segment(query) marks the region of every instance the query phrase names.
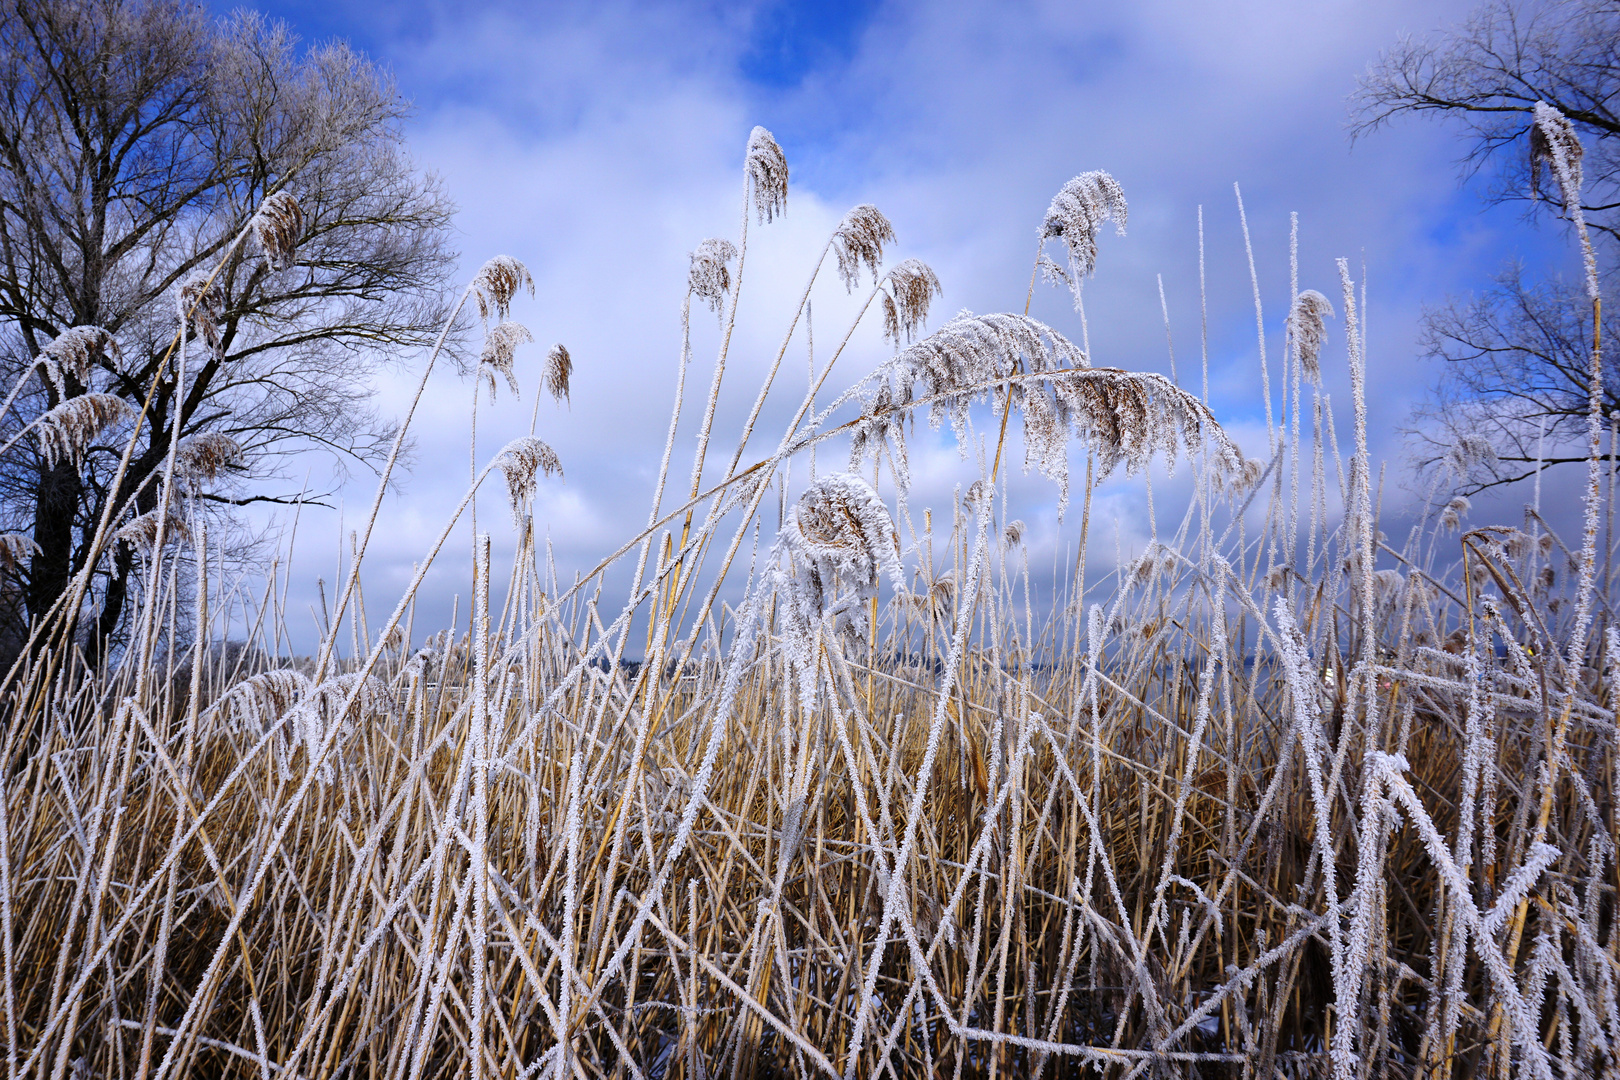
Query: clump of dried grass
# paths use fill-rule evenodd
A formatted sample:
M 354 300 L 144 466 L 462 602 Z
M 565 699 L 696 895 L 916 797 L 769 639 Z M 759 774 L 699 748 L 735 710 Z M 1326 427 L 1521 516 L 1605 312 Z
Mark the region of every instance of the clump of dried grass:
M 1620 637 L 1587 572 L 1558 576 L 1547 531 L 1461 527 L 1468 507 L 1452 499 L 1396 554 L 1383 548 L 1359 438 L 1345 519 L 1312 518 L 1306 554 L 1293 556 L 1299 498 L 1317 508 L 1340 480 L 1291 454 L 1298 482 L 1267 484 L 1203 404 L 1159 376 L 1098 367 L 1053 328 L 1011 315 L 961 316 L 909 346 L 809 422 L 795 416 L 774 452 L 671 512 L 655 503 L 623 610 L 602 606 L 610 566 L 561 589 L 535 549 L 534 484 L 561 466 L 539 438 L 514 440 L 473 479 L 503 473 L 520 535 L 506 604 L 494 592 L 486 537 L 475 546 L 472 618 L 412 647 L 412 604 L 449 527 L 382 622 L 363 616 L 358 557 L 350 571 L 352 649 L 338 649 L 342 603 L 315 660 L 288 660 L 273 605 L 248 646 L 224 649 L 220 627 L 240 624 L 236 585 L 181 540 L 180 513 L 151 510 L 117 533 L 151 561 L 137 641 L 120 667 L 88 671 L 69 634 L 48 637 L 9 677 L 0 826 L 0 1010 L 9 1074 L 431 1077 L 573 1075 L 1328 1076 L 1601 1076 L 1617 1059 L 1614 702 L 1620 694 Z M 1079 447 L 1094 478 L 1178 456 L 1191 460 L 1196 497 L 1184 524 L 1098 582 L 1082 575 L 1041 602 L 1010 564 L 1032 540 L 983 461 L 939 534 L 902 500 L 910 412 L 967 425 L 974 407 L 1021 415 L 1027 458 L 1063 484 L 1059 454 Z M 794 455 L 848 432 L 888 474 L 801 480 L 735 611 L 718 591 Z M 938 281 L 917 268 L 889 278 L 892 337 L 918 332 Z M 781 212 L 786 165 L 756 132 L 745 171 L 760 217 Z M 893 237 L 864 211 L 835 246 L 846 285 Z M 494 259 L 470 287 L 484 317 L 502 319 L 528 272 Z M 1113 213 L 1101 173 L 1059 215 L 1065 244 Z M 694 264 L 690 293 L 717 306 L 741 287 L 719 245 Z M 232 448 L 188 443 L 175 450 L 175 474 L 214 475 Z M 189 606 L 194 637 L 184 677 L 149 677 L 159 638 L 180 656 Z M 1324 301 L 1289 313 L 1300 357 L 1320 347 Z M 26 538 L 0 536 L 0 564 L 17 569 Z M 1249 501 L 1224 510 L 1211 496 L 1236 486 Z M 1462 556 L 1453 570 L 1435 568 L 1436 546 Z M 1480 462 L 1482 447 L 1460 446 L 1456 468 Z M 646 663 L 625 661 L 645 628 Z

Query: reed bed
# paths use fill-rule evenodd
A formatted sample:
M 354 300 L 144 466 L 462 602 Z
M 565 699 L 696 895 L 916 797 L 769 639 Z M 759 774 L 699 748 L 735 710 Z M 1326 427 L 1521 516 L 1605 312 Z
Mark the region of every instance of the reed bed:
M 1404 539 L 1378 531 L 1355 286 L 1341 261 L 1338 304 L 1296 286 L 1264 453 L 1245 457 L 1199 398 L 1165 378 L 1094 366 L 1085 348 L 1024 315 L 959 316 L 924 334 L 938 280 L 919 262 L 882 267 L 894 231 L 873 207 L 851 211 L 822 254 L 885 321 L 895 358 L 834 395 L 829 354 L 775 448 L 745 467 L 747 445 L 808 306 L 803 301 L 723 475 L 704 475 L 747 259 L 748 229 L 784 211 L 788 166 L 768 133 L 756 128 L 747 150 L 740 236 L 698 246 L 682 314 L 708 305 L 723 327 L 688 488 L 670 480 L 689 346 L 647 529 L 570 587 L 559 587 L 535 541 L 534 486 L 565 463 L 531 434 L 487 462 L 387 619 L 366 614 L 359 573 L 378 509 L 358 536 L 317 654 L 287 656 L 274 578 L 251 596 L 222 570 L 192 496 L 207 448 L 173 452 L 159 510 L 135 523 L 109 518 L 94 542 L 138 544 L 148 571 L 132 640 L 112 666 L 87 671 L 66 617 L 43 620 L 5 684 L 4 800 L 0 800 L 0 1015 L 6 1077 L 693 1077 L 844 1076 L 1578 1077 L 1613 1072 L 1620 1038 L 1615 686 L 1620 648 L 1598 536 L 1613 508 L 1597 446 L 1597 367 L 1584 535 L 1567 543 L 1543 520 L 1466 530 L 1467 501 L 1433 499 Z M 1142 555 L 1105 573 L 1085 563 L 1093 493 L 1107 476 L 1183 456 L 1194 494 Z M 427 635 L 412 623 L 416 590 L 477 487 L 501 472 L 519 541 L 509 575 L 492 572 L 489 536 L 477 537 L 468 618 Z M 1035 268 L 1082 298 L 1103 224 L 1125 224 L 1125 196 L 1106 173 L 1087 173 L 1063 187 L 1043 222 Z M 1068 513 L 1079 553 L 1048 592 L 1033 586 L 1023 527 L 1006 502 L 1012 467 L 1034 466 L 1068 495 L 1074 448 L 1087 463 Z M 906 446 L 918 419 L 952 425 L 969 453 L 959 497 L 936 518 L 909 506 Z M 529 273 L 505 257 L 489 263 L 462 294 L 491 328 L 484 376 L 515 378 L 509 304 Z M 1343 455 L 1319 371 L 1341 354 L 1351 366 L 1353 430 Z M 253 233 L 274 268 L 291 261 L 299 215 L 280 200 Z M 1537 117 L 1555 173 L 1570 186 L 1556 115 Z M 631 586 L 621 609 L 603 602 L 603 574 L 622 564 Z M 566 395 L 572 361 L 553 349 L 545 372 L 553 394 Z M 177 334 L 174 378 L 204 336 Z M 824 468 L 843 439 L 854 445 L 848 473 Z M 996 438 L 972 436 L 973 407 Z M 81 436 L 57 423 L 63 454 Z

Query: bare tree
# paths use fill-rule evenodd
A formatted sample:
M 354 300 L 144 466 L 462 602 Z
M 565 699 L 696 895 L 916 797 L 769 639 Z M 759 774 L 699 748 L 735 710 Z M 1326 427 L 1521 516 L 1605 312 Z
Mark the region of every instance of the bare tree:
M 1605 293 L 1612 292 L 1620 232 L 1620 5 L 1613 0 L 1567 0 L 1540 4 L 1492 0 L 1452 31 L 1427 39 L 1404 39 L 1368 69 L 1354 102 L 1354 133 L 1360 137 L 1404 113 L 1434 114 L 1461 127 L 1468 142 L 1465 162 L 1471 170 L 1494 169 L 1486 197 L 1497 203 L 1524 202 L 1531 214 L 1567 215 L 1559 183 L 1548 181 L 1545 149 L 1535 137 L 1531 114 L 1540 100 L 1567 116 L 1581 137 L 1582 208 L 1587 224 L 1599 237 L 1597 252 Z M 1418 411 L 1413 436 L 1422 465 L 1433 466 L 1465 435 L 1485 437 L 1498 457 L 1475 461 L 1464 486 L 1473 490 L 1532 478 L 1542 466 L 1585 460 L 1585 449 L 1577 449 L 1588 408 L 1587 372 L 1591 346 L 1590 303 L 1579 291 L 1554 283 L 1526 283 L 1515 265 L 1479 296 L 1432 311 L 1427 317 L 1426 344 L 1430 357 L 1446 361 L 1430 401 Z M 1605 372 L 1615 373 L 1616 348 L 1611 329 L 1603 337 Z M 1615 416 L 1614 375 L 1610 374 L 1603 408 L 1606 421 Z
M 1409 437 L 1422 465 L 1466 466 L 1463 488 L 1471 492 L 1534 478 L 1538 469 L 1586 461 L 1586 448 L 1581 442 L 1589 406 L 1587 379 L 1592 352 L 1590 308 L 1584 290 L 1558 282 L 1526 283 L 1516 265 L 1501 273 L 1493 287 L 1465 301 L 1453 301 L 1426 314 L 1423 342 L 1426 354 L 1447 364 L 1427 402 L 1416 410 Z M 1604 395 L 1601 406 L 1605 427 L 1620 415 L 1620 335 L 1611 319 L 1603 330 Z M 1493 451 L 1483 459 L 1453 452 L 1467 440 L 1485 439 Z
M 220 23 L 181 0 L 3 0 L 0 13 L 0 341 L 21 392 L 0 426 L 7 442 L 31 423 L 42 437 L 55 411 L 109 394 L 129 406 L 79 434 L 76 453 L 52 453 L 47 439 L 24 436 L 0 457 L 0 524 L 29 537 L 30 559 L 14 559 L 8 595 L 33 620 L 52 608 L 91 556 L 90 538 L 110 499 L 119 524 L 153 509 L 176 429 L 197 503 L 219 507 L 299 495 L 245 487 L 246 479 L 285 476 L 290 455 L 318 446 L 341 462 L 368 463 L 385 450 L 392 431 L 368 405 L 377 364 L 427 342 L 445 314 L 443 287 L 454 256 L 446 241 L 452 208 L 435 181 L 414 170 L 403 152 L 400 124 L 407 107 L 384 72 L 340 42 L 302 51 L 286 25 L 242 12 Z M 136 545 L 120 543 L 96 570 L 86 639 L 95 650 L 117 630 L 137 562 Z M 252 244 L 231 246 L 267 195 L 289 195 L 296 256 L 274 259 Z M 170 357 L 182 297 L 194 314 L 186 328 L 191 359 L 179 394 Z M 107 340 L 87 334 L 82 365 L 58 362 L 74 327 L 102 327 Z M 146 410 L 131 463 L 114 489 L 116 466 L 143 405 Z

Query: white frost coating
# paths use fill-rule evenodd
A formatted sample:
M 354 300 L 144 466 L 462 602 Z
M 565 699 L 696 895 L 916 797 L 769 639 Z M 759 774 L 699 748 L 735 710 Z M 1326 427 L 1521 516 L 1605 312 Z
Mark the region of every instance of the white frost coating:
M 308 754 L 307 767 L 313 770 L 319 783 L 330 785 L 335 779 L 334 759 L 341 765 L 337 744 L 328 744 L 328 732 L 334 727 L 338 728 L 337 741 L 343 742 L 352 734 L 356 720 L 376 711 L 390 697 L 387 685 L 377 678 L 357 672 L 336 676 L 310 689 L 290 712 L 289 755 L 299 742 L 303 744 Z
M 760 221 L 768 222 L 784 211 L 788 192 L 789 174 L 788 166 L 781 148 L 769 131 L 760 125 L 752 129 L 746 149 L 745 170 L 751 187 L 753 204 Z
M 880 578 L 887 575 L 897 594 L 905 592 L 904 571 L 899 559 L 899 537 L 885 503 L 864 480 L 849 473 L 835 473 L 818 478 L 793 507 L 768 560 L 773 569 L 760 584 L 779 588 L 784 643 L 800 684 L 806 710 L 814 707 L 816 678 L 816 638 L 824 617 L 831 616 L 833 632 L 844 631 L 864 642 L 869 634 L 867 602 L 876 597 Z M 792 563 L 789 571 L 779 567 L 785 556 Z M 840 583 L 854 591 L 840 594 Z
M 1082 280 L 1094 272 L 1097 255 L 1097 237 L 1104 224 L 1112 221 L 1116 226 L 1116 235 L 1125 236 L 1128 208 L 1122 188 L 1110 173 L 1094 169 L 1069 180 L 1053 198 L 1043 219 L 1040 234 L 1043 249 L 1047 240 L 1058 239 L 1063 243 L 1067 256 L 1066 282 L 1073 292 L 1078 308 Z
M 1325 318 L 1334 316 L 1335 312 L 1331 302 L 1317 290 L 1305 290 L 1296 298 L 1288 319 L 1288 329 L 1297 352 L 1302 373 L 1313 382 L 1319 382 L 1321 377 L 1320 354 L 1326 339 Z
M 121 355 L 117 341 L 110 332 L 100 326 L 85 325 L 73 327 L 65 331 L 42 349 L 37 362 L 60 398 L 66 399 L 70 392 L 68 377 L 88 387 L 94 363 L 105 356 L 116 359 Z
M 85 452 L 96 437 L 120 422 L 135 415 L 132 407 L 117 395 L 106 393 L 88 393 L 67 400 L 44 413 L 35 421 L 40 448 L 47 468 L 54 468 L 58 461 L 65 461 L 77 467 L 81 464 Z
M 703 241 L 689 255 L 688 290 L 708 305 L 715 314 L 719 315 L 732 286 L 730 263 L 737 258 L 737 248 L 728 240 L 711 238 Z
M 1023 315 L 1000 313 L 977 316 L 964 311 L 925 339 L 905 349 L 872 377 L 877 384 L 864 401 L 860 418 L 852 425 L 851 468 L 856 468 L 885 445 L 901 445 L 905 423 L 917 407 L 927 404 L 929 423 L 937 428 L 948 417 L 962 454 L 967 453 L 967 418 L 971 404 L 988 398 L 997 412 L 1010 407 L 1022 412 L 1026 461 L 1059 485 L 1063 501 L 1068 493 L 1068 438 L 1080 439 L 1098 456 L 1099 479 L 1123 462 L 1130 473 L 1141 471 L 1155 453 L 1163 455 L 1172 469 L 1179 453 L 1207 452 L 1223 478 L 1243 474 L 1244 457 L 1203 403 L 1160 374 L 1091 367 L 1085 352 L 1047 325 Z M 897 474 L 905 485 L 903 448 L 897 458 Z
M 501 471 L 508 487 L 509 503 L 515 523 L 521 526 L 531 507 L 536 488 L 537 474 L 561 476 L 563 472 L 559 457 L 548 444 L 533 436 L 524 436 L 509 442 L 496 457 L 494 463 Z

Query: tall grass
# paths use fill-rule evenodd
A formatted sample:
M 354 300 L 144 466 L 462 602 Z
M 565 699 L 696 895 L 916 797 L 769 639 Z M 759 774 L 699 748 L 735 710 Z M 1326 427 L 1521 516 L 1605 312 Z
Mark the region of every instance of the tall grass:
M 385 620 L 367 618 L 360 570 L 381 506 L 381 487 L 314 658 L 287 656 L 275 574 L 254 597 L 228 585 L 191 498 L 177 447 L 157 515 L 135 532 L 113 517 L 93 541 L 139 543 L 148 569 L 134 641 L 111 670 L 86 670 L 65 617 L 44 620 L 7 683 L 0 835 L 0 945 L 5 1073 L 10 1077 L 882 1076 L 1591 1076 L 1615 1069 L 1620 1023 L 1615 710 L 1620 643 L 1596 557 L 1601 492 L 1595 440 L 1585 535 L 1572 549 L 1542 520 L 1461 531 L 1467 502 L 1432 504 L 1398 544 L 1378 530 L 1356 289 L 1342 261 L 1339 306 L 1296 285 L 1266 452 L 1246 459 L 1200 400 L 1162 377 L 1093 366 L 1084 349 L 1025 315 L 959 316 L 917 341 L 939 282 L 914 260 L 881 270 L 893 229 L 872 206 L 856 207 L 828 243 L 842 281 L 883 311 L 896 358 L 816 407 L 850 334 L 819 364 L 789 426 L 752 466 L 744 452 L 800 319 L 809 324 L 809 287 L 723 476 L 703 474 L 744 276 L 748 222 L 783 212 L 787 165 L 766 131 L 749 141 L 740 242 L 706 241 L 694 254 L 682 325 L 695 297 L 723 318 L 689 491 L 666 503 L 688 346 L 648 526 L 572 587 L 559 589 L 537 547 L 534 486 L 563 463 L 532 434 L 485 463 Z M 1105 477 L 1172 454 L 1190 458 L 1193 496 L 1142 556 L 1106 575 L 1086 563 L 1093 492 Z M 504 596 L 486 535 L 476 539 L 470 618 L 427 635 L 412 623 L 417 589 L 478 487 L 495 470 L 506 478 L 518 541 Z M 1003 486 L 1020 438 L 1027 460 L 1068 492 L 1070 451 L 1085 453 L 1077 561 L 1040 597 Z M 918 414 L 966 438 L 975 401 L 1000 415 L 948 520 L 910 510 L 906 443 Z M 1102 223 L 1125 221 L 1124 195 L 1105 173 L 1066 184 L 1043 221 L 1036 267 L 1081 295 Z M 491 326 L 491 383 L 528 333 L 505 320 L 528 271 L 505 257 L 487 264 L 462 295 Z M 852 468 L 801 481 L 764 557 L 738 565 L 766 499 L 820 443 L 850 438 Z M 1353 379 L 1353 432 L 1346 462 L 1318 379 L 1335 314 Z M 282 201 L 256 234 L 277 266 L 287 264 L 293 211 Z M 599 600 L 604 573 L 630 561 L 630 594 L 617 613 Z M 552 392 L 567 394 L 568 354 L 552 353 Z M 252 635 L 228 646 L 215 629 L 247 623 Z M 740 576 L 735 609 L 717 599 Z

